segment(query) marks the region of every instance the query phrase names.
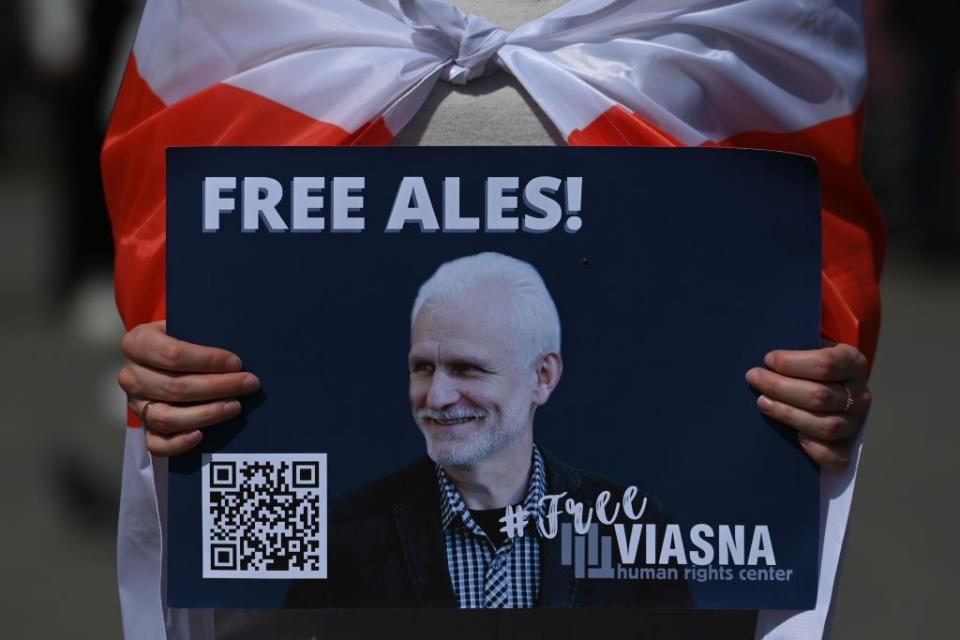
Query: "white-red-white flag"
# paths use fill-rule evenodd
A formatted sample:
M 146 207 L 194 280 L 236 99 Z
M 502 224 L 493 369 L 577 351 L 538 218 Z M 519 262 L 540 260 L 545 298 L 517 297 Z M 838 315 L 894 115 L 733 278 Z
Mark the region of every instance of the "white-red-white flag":
M 879 328 L 878 280 L 885 242 L 883 222 L 860 172 L 860 140 L 866 72 L 860 0 L 577 0 L 509 32 L 440 0 L 148 0 L 102 151 L 103 176 L 117 250 L 115 275 L 118 306 L 127 328 L 165 317 L 164 149 L 169 146 L 386 144 L 410 121 L 437 82 L 463 83 L 499 69 L 514 75 L 570 145 L 738 146 L 811 154 L 819 161 L 823 191 L 823 334 L 855 346 L 872 358 Z M 134 638 L 165 637 L 177 620 L 163 606 L 161 558 L 165 467 L 150 459 L 136 415 L 129 418 L 119 536 L 119 576 L 125 633 Z M 801 615 L 762 614 L 759 634 L 771 637 L 819 637 L 823 631 L 845 527 L 857 455 L 845 474 L 823 473 L 823 543 L 818 609 Z M 200 618 L 183 620 L 197 625 L 191 635 L 202 637 L 210 630 Z

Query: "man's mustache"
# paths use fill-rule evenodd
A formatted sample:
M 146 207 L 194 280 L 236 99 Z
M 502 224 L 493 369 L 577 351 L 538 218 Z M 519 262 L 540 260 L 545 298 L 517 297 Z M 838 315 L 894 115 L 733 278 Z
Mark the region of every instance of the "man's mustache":
M 456 407 L 446 410 L 433 410 L 428 408 L 424 408 L 417 411 L 415 415 L 417 420 L 420 421 L 427 419 L 441 422 L 468 419 L 481 419 L 485 417 L 485 412 L 477 408 L 465 407 Z

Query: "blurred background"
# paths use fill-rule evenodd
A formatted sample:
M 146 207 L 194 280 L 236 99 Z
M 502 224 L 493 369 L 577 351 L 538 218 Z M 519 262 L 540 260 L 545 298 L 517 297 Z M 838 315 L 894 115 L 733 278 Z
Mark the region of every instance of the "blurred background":
M 0 6 L 0 296 L 0 432 L 3 444 L 1 499 L 7 513 L 0 534 L 4 570 L 0 571 L 0 603 L 9 637 L 120 637 L 120 623 L 115 574 L 115 534 L 126 401 L 116 384 L 122 330 L 113 303 L 111 276 L 112 246 L 100 186 L 97 153 L 139 14 L 139 0 L 3 0 Z M 836 602 L 834 638 L 947 638 L 956 634 L 950 611 L 958 594 L 959 562 L 952 546 L 958 522 L 957 489 L 960 420 L 946 402 L 960 383 L 960 242 L 960 38 L 953 31 L 958 23 L 958 3 L 909 3 L 904 0 L 866 0 L 871 68 L 864 169 L 889 222 L 890 246 L 883 280 L 884 316 L 880 345 L 871 385 L 875 393 Z

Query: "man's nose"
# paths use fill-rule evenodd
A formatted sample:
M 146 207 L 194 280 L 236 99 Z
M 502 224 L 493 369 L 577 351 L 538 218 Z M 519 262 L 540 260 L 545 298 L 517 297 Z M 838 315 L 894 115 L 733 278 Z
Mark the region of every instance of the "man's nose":
M 430 409 L 439 410 L 454 404 L 459 400 L 460 396 L 459 392 L 456 387 L 456 381 L 442 371 L 436 371 L 431 378 L 430 385 L 427 393 L 426 404 Z

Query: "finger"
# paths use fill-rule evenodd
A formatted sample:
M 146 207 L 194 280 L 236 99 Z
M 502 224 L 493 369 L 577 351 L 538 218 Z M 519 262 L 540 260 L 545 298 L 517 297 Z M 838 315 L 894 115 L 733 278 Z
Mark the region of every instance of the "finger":
M 831 381 L 836 382 L 853 379 L 866 379 L 867 365 L 866 357 L 854 347 L 843 343 L 818 349 L 802 350 L 777 350 L 767 353 L 763 362 L 771 369 L 786 376 L 816 381 Z
M 131 398 L 146 399 L 179 403 L 193 403 L 221 399 L 230 399 L 249 394 L 260 388 L 259 378 L 248 372 L 229 373 L 181 374 L 170 374 L 134 363 L 129 361 L 121 371 L 119 378 L 120 385 Z
M 771 399 L 786 403 L 804 409 L 817 412 L 841 412 L 846 406 L 848 394 L 843 385 L 838 383 L 822 383 L 785 376 L 761 367 L 757 367 L 747 372 L 746 380 L 754 389 Z
M 848 441 L 844 442 L 824 442 L 808 438 L 802 435 L 798 435 L 798 441 L 807 455 L 822 468 L 836 470 L 843 470 L 849 463 L 852 443 Z
M 205 372 L 216 373 L 237 372 L 242 369 L 242 363 L 236 355 L 223 349 L 198 345 L 176 339 L 167 335 L 165 331 L 165 322 L 156 322 L 137 326 L 126 334 L 121 342 L 124 355 L 130 360 L 160 370 L 199 373 Z
M 179 406 L 161 402 L 153 402 L 150 406 L 145 424 L 150 430 L 163 434 L 170 434 L 198 429 L 222 422 L 239 414 L 241 406 L 237 400 L 227 400 L 191 405 Z M 131 399 L 128 404 L 131 410 L 143 418 L 143 410 L 147 401 L 140 399 Z
M 191 449 L 201 442 L 203 436 L 200 431 L 194 431 L 170 435 L 157 433 L 148 429 L 146 436 L 147 447 L 151 454 L 163 457 L 177 455 Z
M 766 415 L 814 439 L 826 441 L 837 441 L 847 439 L 853 436 L 859 429 L 860 421 L 849 414 L 822 414 L 805 410 L 761 395 L 757 401 L 758 408 Z

